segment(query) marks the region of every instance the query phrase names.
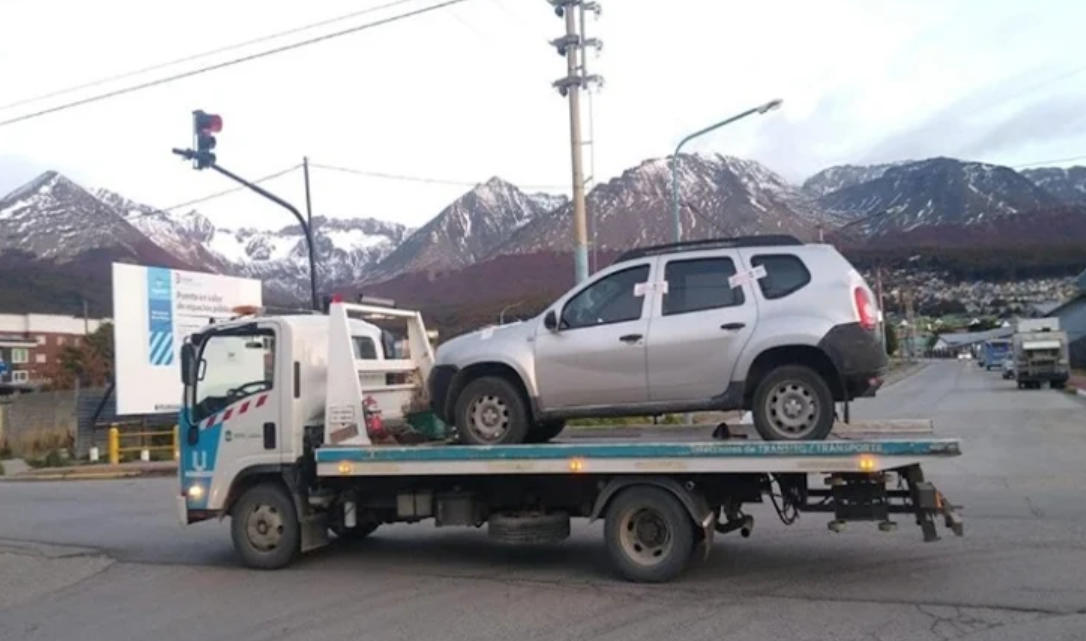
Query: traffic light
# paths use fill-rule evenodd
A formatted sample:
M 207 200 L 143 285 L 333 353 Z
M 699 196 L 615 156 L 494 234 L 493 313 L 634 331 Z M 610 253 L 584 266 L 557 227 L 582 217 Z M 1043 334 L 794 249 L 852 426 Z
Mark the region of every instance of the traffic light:
M 216 145 L 216 139 L 212 134 L 220 132 L 222 128 L 222 117 L 216 114 L 209 114 L 201 110 L 195 110 L 193 114 L 193 128 L 195 156 L 193 165 L 197 169 L 203 169 L 214 165 L 216 157 L 213 151 Z

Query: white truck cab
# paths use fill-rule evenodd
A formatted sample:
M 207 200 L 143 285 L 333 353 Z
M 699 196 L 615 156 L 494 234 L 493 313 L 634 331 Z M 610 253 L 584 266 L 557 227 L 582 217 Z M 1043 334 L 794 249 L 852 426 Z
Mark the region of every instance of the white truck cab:
M 352 311 L 374 319 L 400 318 L 409 320 L 409 340 L 417 361 L 398 359 L 390 352 L 394 344 L 387 331 L 373 323 L 339 314 L 260 316 L 254 308 L 241 309 L 244 315 L 226 323 L 214 324 L 188 338 L 182 349 L 183 402 L 179 420 L 181 446 L 179 470 L 185 523 L 202 520 L 229 508 L 230 490 L 244 477 L 291 465 L 304 456 L 307 438 L 326 443 L 369 444 L 365 417 L 391 423 L 403 419 L 402 407 L 418 384 L 396 381 L 395 375 L 406 375 L 433 360 L 419 312 L 352 304 Z

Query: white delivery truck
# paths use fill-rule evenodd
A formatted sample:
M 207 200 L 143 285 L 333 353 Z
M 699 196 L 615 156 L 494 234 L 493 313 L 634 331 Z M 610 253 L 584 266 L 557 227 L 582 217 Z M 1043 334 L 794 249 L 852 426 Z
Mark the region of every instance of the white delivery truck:
M 698 549 L 708 554 L 715 534 L 737 531 L 749 537 L 754 523 L 744 506 L 770 501 L 785 524 L 806 512 L 827 512 L 835 532 L 851 521 L 874 521 L 882 531 L 895 530 L 894 513 L 914 517 L 926 540 L 936 540 L 938 519 L 960 537 L 963 523 L 954 508 L 924 476 L 922 464 L 960 455 L 959 441 L 916 432 L 894 435 L 900 425 L 843 425 L 827 440 L 786 442 L 736 438 L 726 428 L 709 435 L 671 439 L 566 438 L 553 443 L 481 446 L 432 441 L 411 445 L 378 443 L 428 376 L 434 357 L 421 316 L 414 311 L 350 304 L 334 298 L 326 314 L 265 316 L 255 313 L 208 327 L 190 337 L 182 348 L 183 403 L 177 511 L 182 525 L 230 516 L 233 543 L 244 565 L 271 570 L 289 565 L 300 553 L 326 545 L 333 538 L 363 538 L 383 524 L 433 519 L 437 526 L 487 527 L 492 540 L 524 544 L 557 543 L 570 535 L 570 518 L 604 519 L 604 543 L 617 572 L 629 581 L 667 581 L 677 576 Z M 405 358 L 387 359 L 378 318 L 404 320 L 409 351 Z M 260 357 L 237 359 L 237 350 L 254 350 Z
M 1040 318 L 1038 319 L 1021 319 L 1017 324 L 1015 333 L 1012 338 L 1015 376 L 1019 389 L 1027 388 L 1038 389 L 1046 382 L 1054 389 L 1063 389 L 1070 377 L 1069 339 L 1066 332 L 1059 330 L 1059 318 Z

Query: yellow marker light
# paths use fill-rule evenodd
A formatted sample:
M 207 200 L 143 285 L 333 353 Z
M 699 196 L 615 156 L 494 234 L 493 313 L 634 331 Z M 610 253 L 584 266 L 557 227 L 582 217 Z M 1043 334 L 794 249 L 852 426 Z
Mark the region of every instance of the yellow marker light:
M 187 494 L 188 498 L 196 500 L 200 499 L 203 495 L 204 491 L 202 486 L 198 484 L 194 484 L 189 487 Z
M 569 461 L 569 468 L 570 472 L 576 473 L 583 472 L 585 464 L 582 458 L 576 457 L 578 458 L 571 458 Z
M 859 457 L 858 465 L 860 470 L 864 472 L 874 472 L 877 468 L 877 459 L 873 456 L 864 454 Z
M 338 468 L 339 473 L 343 475 L 347 475 L 351 474 L 353 470 L 353 465 L 349 462 L 346 461 L 339 463 Z

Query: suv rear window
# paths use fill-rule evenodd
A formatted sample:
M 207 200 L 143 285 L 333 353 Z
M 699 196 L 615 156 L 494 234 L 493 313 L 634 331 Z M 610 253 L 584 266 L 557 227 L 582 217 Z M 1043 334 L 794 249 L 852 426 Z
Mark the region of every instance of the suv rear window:
M 663 308 L 662 312 L 664 316 L 742 305 L 744 301 L 743 290 L 729 286 L 729 278 L 736 274 L 734 262 L 729 258 L 703 258 L 705 259 L 673 260 L 668 262 L 665 269 L 665 276 L 668 286 L 668 290 L 663 299 Z
M 809 283 L 811 279 L 811 274 L 801 259 L 795 255 L 787 254 L 753 256 L 750 263 L 755 267 L 762 266 L 766 271 L 766 276 L 758 280 L 759 286 L 764 297 L 770 300 L 783 298 L 799 290 Z

